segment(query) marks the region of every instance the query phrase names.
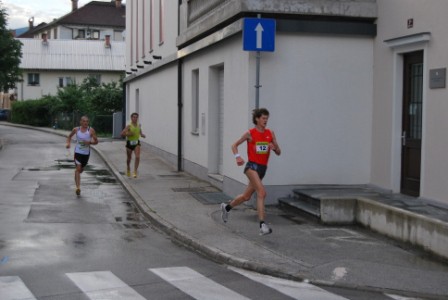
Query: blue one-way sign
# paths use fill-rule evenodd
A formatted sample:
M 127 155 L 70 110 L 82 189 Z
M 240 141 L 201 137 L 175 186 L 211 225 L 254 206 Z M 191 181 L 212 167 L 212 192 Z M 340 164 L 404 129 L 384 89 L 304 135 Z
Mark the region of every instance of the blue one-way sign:
M 273 52 L 275 49 L 275 39 L 276 23 L 275 19 L 251 18 L 244 18 L 243 23 L 243 50 L 248 51 L 258 51 Z

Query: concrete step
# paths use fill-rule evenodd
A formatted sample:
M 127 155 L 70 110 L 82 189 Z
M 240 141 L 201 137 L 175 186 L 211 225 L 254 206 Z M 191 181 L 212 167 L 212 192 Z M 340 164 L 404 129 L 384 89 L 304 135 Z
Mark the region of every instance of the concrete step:
M 330 225 L 339 224 L 358 224 L 389 237 L 418 246 L 444 259 L 448 259 L 448 210 L 440 206 L 436 206 L 428 200 L 389 193 L 372 187 L 360 186 L 303 186 L 293 191 L 293 196 L 279 199 L 280 206 L 291 207 L 318 217 L 321 223 Z
M 296 197 L 286 197 L 282 198 L 279 198 L 278 200 L 280 208 L 287 210 L 291 209 L 296 210 L 307 213 L 320 219 L 320 206 L 318 206 L 307 201 L 305 201 Z

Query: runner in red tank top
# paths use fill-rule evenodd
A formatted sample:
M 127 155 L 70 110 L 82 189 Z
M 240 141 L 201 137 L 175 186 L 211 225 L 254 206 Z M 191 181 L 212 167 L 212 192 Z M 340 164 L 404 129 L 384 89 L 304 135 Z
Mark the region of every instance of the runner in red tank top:
M 246 141 L 247 143 L 248 161 L 245 167 L 244 172 L 250 181 L 245 191 L 230 202 L 229 204 L 221 203 L 222 217 L 223 221 L 227 223 L 229 211 L 234 207 L 246 201 L 250 200 L 255 191 L 257 194 L 257 211 L 260 224 L 260 234 L 263 235 L 272 233 L 272 229 L 267 226 L 264 221 L 265 217 L 265 211 L 264 207 L 266 192 L 264 185 L 262 184 L 262 180 L 265 175 L 271 150 L 277 155 L 281 155 L 281 151 L 276 139 L 274 132 L 266 128 L 269 117 L 269 111 L 263 108 L 253 110 L 253 122 L 256 126 L 243 134 L 232 146 L 232 150 L 238 166 L 242 166 L 245 161 L 238 152 L 238 146 Z

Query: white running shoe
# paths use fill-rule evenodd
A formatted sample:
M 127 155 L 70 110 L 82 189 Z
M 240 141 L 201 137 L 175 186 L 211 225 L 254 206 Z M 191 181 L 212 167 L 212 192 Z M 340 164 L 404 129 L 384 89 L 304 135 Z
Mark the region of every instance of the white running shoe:
M 229 212 L 226 209 L 226 205 L 225 203 L 221 203 L 221 216 L 224 223 L 226 223 L 228 219 Z
M 263 222 L 260 228 L 260 235 L 266 235 L 272 233 L 272 229 L 268 227 L 269 226 L 264 223 Z

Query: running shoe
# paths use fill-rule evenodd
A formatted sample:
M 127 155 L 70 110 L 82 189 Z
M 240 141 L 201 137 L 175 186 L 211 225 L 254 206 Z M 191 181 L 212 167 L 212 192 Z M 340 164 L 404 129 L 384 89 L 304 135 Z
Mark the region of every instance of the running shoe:
M 76 188 L 76 195 L 79 196 L 80 196 L 81 191 L 80 188 Z
M 226 209 L 226 205 L 225 203 L 221 203 L 221 214 L 222 220 L 225 224 L 227 222 L 229 213 Z
M 137 178 L 137 172 L 133 172 L 133 178 Z
M 272 229 L 268 227 L 269 226 L 264 223 L 263 222 L 260 228 L 260 235 L 266 235 L 272 233 Z
M 131 171 L 129 170 L 128 169 L 126 173 L 127 177 L 131 177 Z

